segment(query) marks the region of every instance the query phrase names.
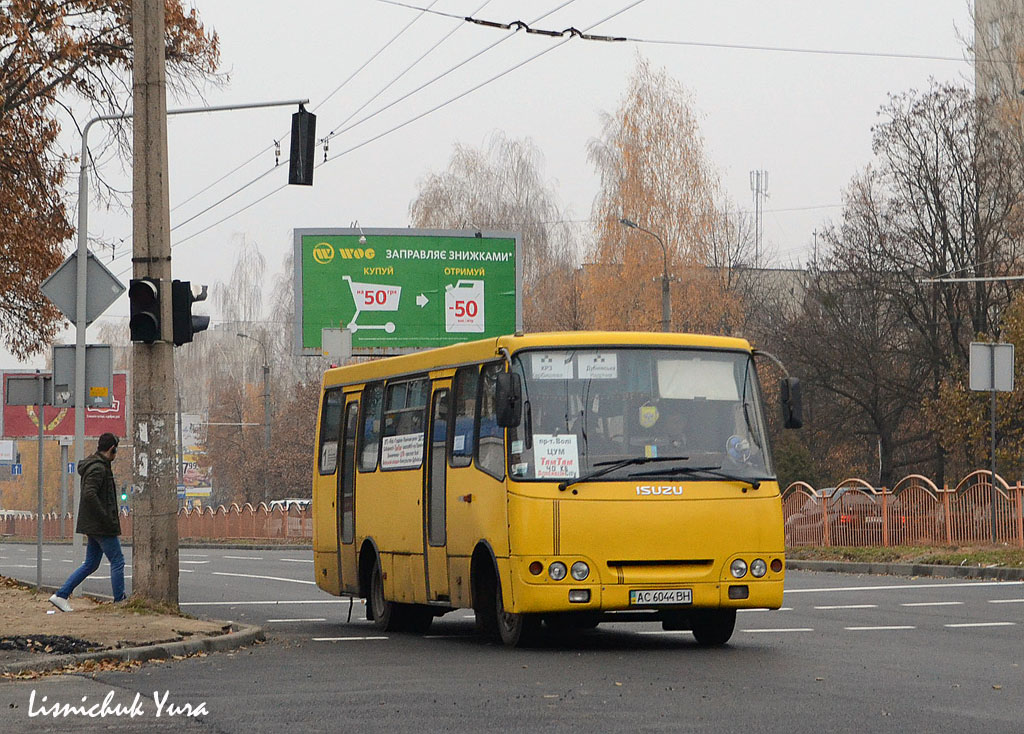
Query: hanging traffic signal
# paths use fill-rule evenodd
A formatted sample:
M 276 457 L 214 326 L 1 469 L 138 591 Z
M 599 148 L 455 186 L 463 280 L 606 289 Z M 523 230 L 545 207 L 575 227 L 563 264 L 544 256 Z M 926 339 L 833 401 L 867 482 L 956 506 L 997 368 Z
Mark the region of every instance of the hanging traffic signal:
M 172 286 L 173 343 L 176 347 L 193 341 L 194 333 L 206 330 L 210 322 L 210 316 L 192 313 L 192 306 L 195 302 L 205 300 L 207 296 L 207 286 L 202 286 L 201 293 L 197 296 L 193 294 L 190 281 L 173 280 Z
M 288 183 L 293 184 L 310 186 L 313 182 L 313 161 L 315 150 L 315 138 L 316 116 L 305 110 L 304 106 L 300 105 L 299 111 L 293 114 L 292 119 Z
M 132 342 L 143 342 L 147 344 L 151 344 L 161 339 L 160 299 L 160 281 L 153 278 L 130 279 L 129 295 L 130 307 L 130 338 Z
M 127 503 L 128 499 L 128 493 L 126 489 L 122 489 L 120 494 L 120 498 L 122 503 Z

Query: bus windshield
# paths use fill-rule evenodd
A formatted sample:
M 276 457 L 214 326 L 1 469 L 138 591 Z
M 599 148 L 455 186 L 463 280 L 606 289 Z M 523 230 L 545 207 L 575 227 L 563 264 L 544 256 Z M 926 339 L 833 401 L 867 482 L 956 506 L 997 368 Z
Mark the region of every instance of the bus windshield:
M 620 461 L 623 466 L 597 472 L 602 481 L 620 480 L 640 470 L 647 476 L 698 467 L 708 468 L 708 479 L 716 478 L 716 471 L 749 480 L 770 479 L 774 474 L 770 461 L 760 393 L 752 356 L 747 352 L 722 350 L 627 348 L 601 349 L 590 348 L 573 350 L 528 350 L 514 355 L 511 369 L 521 377 L 523 386 L 523 416 L 519 426 L 509 430 L 509 476 L 516 480 L 562 481 L 580 477 Z M 644 458 L 656 460 L 639 467 Z M 695 472 L 693 479 L 706 478 Z

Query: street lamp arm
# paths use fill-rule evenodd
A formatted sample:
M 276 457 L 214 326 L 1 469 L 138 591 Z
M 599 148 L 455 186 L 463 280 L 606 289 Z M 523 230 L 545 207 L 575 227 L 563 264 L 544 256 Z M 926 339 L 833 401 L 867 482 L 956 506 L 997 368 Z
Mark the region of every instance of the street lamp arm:
M 635 222 L 626 218 L 622 218 L 618 221 L 623 225 L 629 228 L 636 229 L 652 236 L 658 241 L 663 251 L 662 297 L 662 331 L 668 332 L 670 328 L 671 311 L 669 287 L 668 254 L 666 245 L 663 239 L 656 233 L 639 225 Z

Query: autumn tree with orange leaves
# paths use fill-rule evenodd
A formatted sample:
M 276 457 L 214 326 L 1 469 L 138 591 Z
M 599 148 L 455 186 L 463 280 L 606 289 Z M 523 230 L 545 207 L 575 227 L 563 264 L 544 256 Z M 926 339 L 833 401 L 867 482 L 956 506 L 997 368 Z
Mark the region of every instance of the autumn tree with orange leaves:
M 132 96 L 131 0 L 7 0 L 0 11 L 0 269 L 4 286 L 0 301 L 0 344 L 21 358 L 40 352 L 51 341 L 59 326 L 60 314 L 39 292 L 38 285 L 61 263 L 64 243 L 75 232 L 67 208 L 65 185 L 69 167 L 78 161 L 62 147 L 59 137 L 63 126 L 81 127 L 75 105 L 84 102 L 91 114 L 119 114 Z M 166 0 L 166 56 L 170 79 L 180 87 L 199 84 L 213 78 L 219 59 L 219 41 L 216 33 L 207 32 L 194 9 L 187 9 L 180 0 Z
M 745 228 L 722 214 L 718 176 L 708 161 L 691 97 L 680 83 L 641 59 L 634 70 L 623 102 L 614 114 L 605 116 L 602 135 L 590 143 L 588 154 L 601 179 L 593 214 L 597 241 L 588 259 L 601 284 L 586 288 L 584 299 L 598 329 L 659 330 L 661 318 L 661 287 L 664 253 L 656 237 L 620 224 L 623 217 L 658 235 L 667 249 L 671 289 L 670 330 L 730 333 L 743 321 L 742 306 L 730 269 L 742 260 L 749 245 Z M 613 273 L 618 277 L 599 277 Z

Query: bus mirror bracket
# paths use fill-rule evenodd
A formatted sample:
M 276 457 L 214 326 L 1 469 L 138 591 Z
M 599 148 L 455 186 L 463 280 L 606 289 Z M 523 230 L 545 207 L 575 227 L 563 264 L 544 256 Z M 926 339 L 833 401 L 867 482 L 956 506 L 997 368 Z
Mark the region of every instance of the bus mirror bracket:
M 800 429 L 803 424 L 801 388 L 799 379 L 794 377 L 784 377 L 780 382 L 780 399 L 783 417 L 783 424 L 785 429 Z
M 501 372 L 497 374 L 496 387 L 497 422 L 500 427 L 507 428 L 517 427 L 520 423 L 522 410 L 522 384 L 520 375 L 508 372 Z

